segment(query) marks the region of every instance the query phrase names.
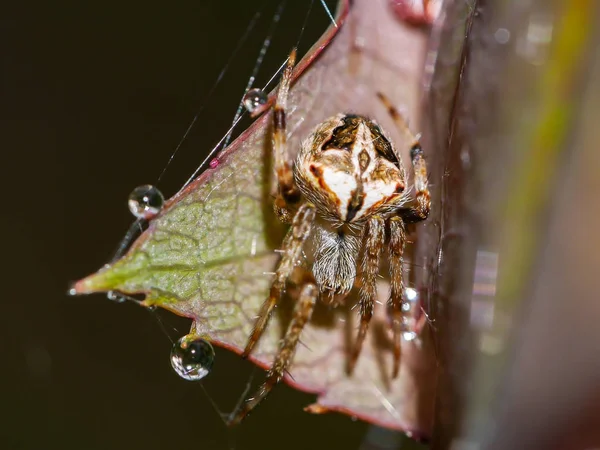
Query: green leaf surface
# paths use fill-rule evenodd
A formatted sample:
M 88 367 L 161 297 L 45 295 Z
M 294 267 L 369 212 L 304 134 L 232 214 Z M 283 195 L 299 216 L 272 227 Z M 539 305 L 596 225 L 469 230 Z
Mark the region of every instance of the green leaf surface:
M 218 167 L 209 169 L 167 203 L 164 209 L 123 258 L 75 284 L 74 290 L 80 294 L 113 290 L 129 294 L 146 293 L 145 304 L 158 306 L 194 319 L 192 331 L 209 337 L 216 343 L 240 353 L 251 331 L 256 313 L 267 295 L 284 230 L 276 221 L 272 211 L 272 177 L 269 130 L 270 117 L 267 113 L 220 155 Z M 338 14 L 339 29 L 332 27 L 297 68 L 298 78 L 291 91 L 288 118 L 289 145 L 293 155 L 301 141 L 317 123 L 338 112 L 354 112 L 375 117 L 400 148 L 407 147 L 374 93 L 381 90 L 410 118 L 413 129 L 419 130 L 416 122 L 420 93 L 421 70 L 426 53 L 427 35 L 423 30 L 409 26 L 396 17 L 386 0 L 361 0 L 353 3 L 349 13 L 343 3 Z M 319 394 L 317 402 L 308 408 L 311 412 L 340 411 L 389 427 L 425 436 L 430 432 L 435 365 L 428 339 L 403 343 L 402 365 L 399 377 L 391 381 L 392 355 L 384 308 L 379 305 L 354 376 L 348 377 L 345 372 L 348 333 L 355 333 L 356 313 L 349 306 L 334 311 L 318 310 L 304 332 L 292 367 L 286 380 L 296 387 Z M 269 366 L 288 321 L 294 293 L 290 290 L 289 297 L 279 309 L 252 355 L 252 360 L 263 367 Z M 383 278 L 380 284 L 381 301 L 385 302 L 388 290 Z

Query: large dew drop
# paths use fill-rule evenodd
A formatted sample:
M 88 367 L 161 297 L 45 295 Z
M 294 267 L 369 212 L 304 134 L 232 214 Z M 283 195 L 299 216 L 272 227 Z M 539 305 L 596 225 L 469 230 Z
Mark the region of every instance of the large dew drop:
M 131 212 L 136 218 L 140 218 L 149 219 L 157 215 L 161 210 L 164 203 L 164 198 L 161 192 L 155 187 L 151 185 L 142 185 L 133 190 L 128 199 L 128 205 Z
M 214 362 L 215 354 L 213 347 L 207 340 L 201 338 L 196 335 L 191 334 L 183 337 L 174 344 L 171 351 L 171 363 L 173 368 L 178 375 L 185 380 L 194 381 L 200 380 L 209 374 Z
M 258 110 L 262 106 L 266 104 L 268 100 L 268 97 L 261 89 L 255 88 L 250 90 L 243 96 L 243 102 L 244 106 L 251 115 Z

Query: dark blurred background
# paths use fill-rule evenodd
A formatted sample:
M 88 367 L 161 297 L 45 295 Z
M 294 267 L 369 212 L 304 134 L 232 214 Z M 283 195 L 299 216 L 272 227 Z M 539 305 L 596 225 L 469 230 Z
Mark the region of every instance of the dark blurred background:
M 301 410 L 315 398 L 283 386 L 235 434 L 229 433 L 199 386 L 179 379 L 169 365 L 170 342 L 153 314 L 134 305 L 112 303 L 100 295 L 73 299 L 65 295 L 70 282 L 94 271 L 108 260 L 132 220 L 126 204 L 128 193 L 139 184 L 154 183 L 199 107 L 204 107 L 193 130 L 158 186 L 167 197 L 175 193 L 228 128 L 279 1 L 183 1 L 170 3 L 127 2 L 5 3 L 0 19 L 2 41 L 1 90 L 3 170 L 4 193 L 9 200 L 1 224 L 4 247 L 3 277 L 5 289 L 0 326 L 3 367 L 0 379 L 0 449 L 157 449 L 161 448 L 248 449 L 358 448 L 368 426 L 341 415 L 312 416 Z M 223 412 L 229 412 L 241 394 L 253 370 L 250 364 L 218 348 L 214 371 L 206 380 L 205 389 Z M 255 86 L 263 86 L 297 42 L 310 1 L 288 1 Z M 303 54 L 325 30 L 330 21 L 319 2 L 315 0 L 299 50 Z M 210 99 L 208 93 L 252 18 L 265 2 L 264 13 Z M 173 338 L 186 334 L 190 321 L 159 312 Z

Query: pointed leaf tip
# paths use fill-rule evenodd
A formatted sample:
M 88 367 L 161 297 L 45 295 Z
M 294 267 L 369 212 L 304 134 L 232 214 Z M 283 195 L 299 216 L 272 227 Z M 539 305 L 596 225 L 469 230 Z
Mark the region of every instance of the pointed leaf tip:
M 111 283 L 110 277 L 106 275 L 105 271 L 101 269 L 101 270 L 73 283 L 71 287 L 68 291 L 69 295 L 81 295 L 108 291 L 116 288 L 113 283 Z
M 135 273 L 144 267 L 139 266 L 135 267 L 135 258 L 128 258 L 126 257 L 112 264 L 108 264 L 104 266 L 96 272 L 77 281 L 72 285 L 69 291 L 69 295 L 80 295 L 111 291 L 116 290 L 128 293 L 140 292 L 144 289 L 132 289 L 129 282 L 135 278 Z

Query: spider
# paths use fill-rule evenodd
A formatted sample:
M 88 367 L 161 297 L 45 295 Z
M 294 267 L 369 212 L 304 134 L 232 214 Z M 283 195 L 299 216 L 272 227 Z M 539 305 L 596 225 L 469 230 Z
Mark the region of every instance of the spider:
M 391 281 L 388 308 L 394 343 L 393 377 L 397 377 L 399 370 L 401 334 L 403 323 L 403 253 L 406 240 L 406 225 L 424 220 L 429 216 L 430 206 L 426 166 L 419 140 L 411 133 L 402 117 L 383 94 L 377 94 L 398 127 L 411 140 L 410 155 L 414 172 L 415 198 L 411 200 L 407 193 L 405 172 L 400 155 L 375 121 L 361 115 L 338 114 L 320 123 L 302 143 L 296 160 L 291 165 L 286 148 L 286 105 L 296 54 L 293 50 L 284 69 L 272 113 L 274 166 L 278 189 L 274 202 L 274 210 L 279 219 L 291 225 L 282 245 L 280 258 L 268 297 L 262 305 L 242 356 L 247 358 L 263 333 L 280 299 L 308 240 L 315 245 L 314 260 L 309 278 L 303 281 L 293 315 L 265 381 L 254 396 L 249 398 L 229 416 L 229 425 L 237 424 L 264 399 L 280 380 L 291 363 L 303 328 L 310 319 L 316 302 L 320 301 L 333 307 L 342 303 L 357 281 L 357 268 L 360 264 L 359 325 L 357 337 L 348 359 L 347 372 L 351 374 L 359 356 L 373 314 L 377 291 L 376 283 L 383 251 L 387 249 Z

